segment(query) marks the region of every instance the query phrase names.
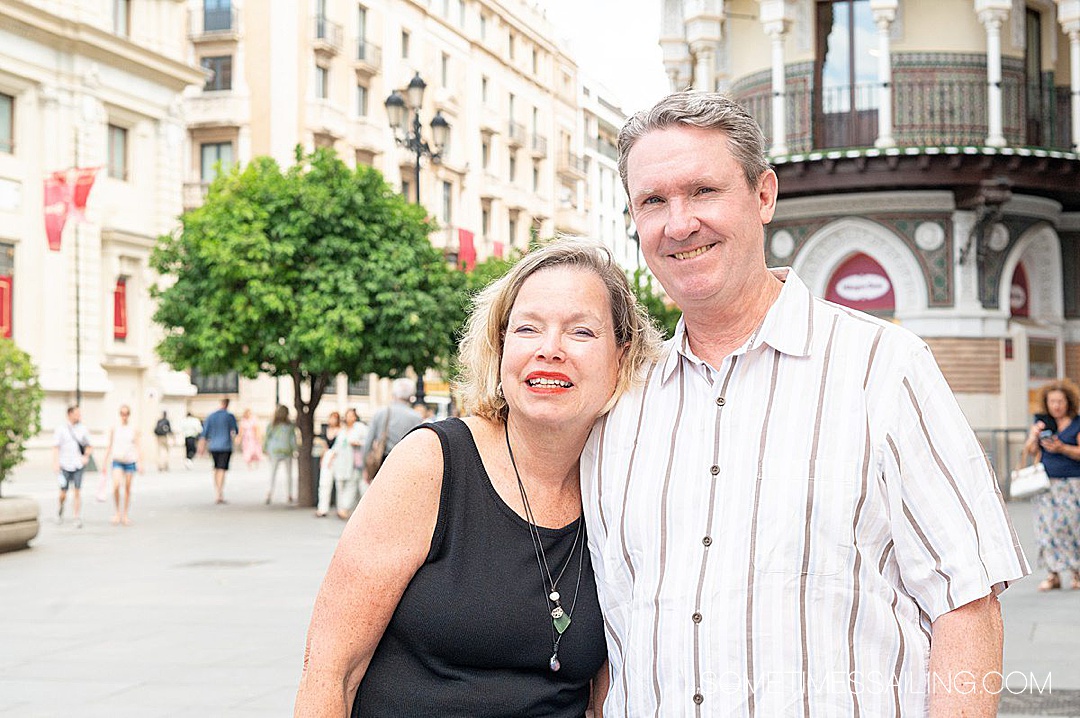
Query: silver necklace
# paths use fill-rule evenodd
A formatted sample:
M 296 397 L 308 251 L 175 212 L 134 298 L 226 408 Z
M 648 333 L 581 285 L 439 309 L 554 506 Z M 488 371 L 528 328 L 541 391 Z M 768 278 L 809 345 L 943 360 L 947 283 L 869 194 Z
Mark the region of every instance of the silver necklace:
M 507 421 L 504 425 L 504 431 L 508 452 L 522 499 L 529 531 L 545 591 L 550 587 L 547 597 L 547 604 L 550 611 L 553 649 L 549 662 L 550 671 L 556 672 L 560 670 L 561 664 L 558 656 L 559 646 L 563 635 L 571 623 L 571 616 L 576 606 L 583 566 L 583 555 L 586 542 L 582 536 L 584 522 L 583 517 L 579 517 L 575 538 L 566 561 L 556 577 L 552 576 L 533 513 L 512 450 L 509 437 Z M 578 551 L 579 565 L 574 594 L 569 611 L 565 611 L 561 604 L 561 596 L 557 589 L 557 585 L 565 573 L 573 557 L 575 547 Z

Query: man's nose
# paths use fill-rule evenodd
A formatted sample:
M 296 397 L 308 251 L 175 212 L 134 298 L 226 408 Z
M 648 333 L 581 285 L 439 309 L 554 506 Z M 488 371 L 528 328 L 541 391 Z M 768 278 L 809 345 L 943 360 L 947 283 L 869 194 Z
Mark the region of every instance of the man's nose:
M 668 216 L 665 231 L 668 237 L 674 240 L 681 241 L 687 239 L 700 229 L 700 223 L 690 203 L 676 198 L 670 201 L 668 205 Z

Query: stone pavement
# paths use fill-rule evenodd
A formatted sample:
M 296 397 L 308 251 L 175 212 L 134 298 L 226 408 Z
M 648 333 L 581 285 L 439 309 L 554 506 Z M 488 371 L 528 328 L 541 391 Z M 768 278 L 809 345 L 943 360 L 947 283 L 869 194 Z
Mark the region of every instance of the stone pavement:
M 4 495 L 30 495 L 42 504 L 42 529 L 29 550 L 0 555 L 0 715 L 17 717 L 290 716 L 313 599 L 344 524 L 335 518 L 314 519 L 312 510 L 282 506 L 280 477 L 276 504 L 265 506 L 266 467 L 250 472 L 243 466 L 230 472 L 226 488 L 227 505 L 213 505 L 209 460 L 200 459 L 196 469 L 136 477 L 131 527 L 110 526 L 111 504 L 95 502 L 96 475 L 85 479 L 84 528 L 76 529 L 70 519 L 57 526 L 55 478 L 41 470 L 20 469 L 3 487 Z M 1014 695 L 1004 694 L 1001 715 L 1080 716 L 1080 591 L 1035 592 L 1038 574 L 1011 587 L 1002 597 L 1006 622 L 1005 667 Z M 1030 506 L 1022 502 L 1009 507 L 1030 559 L 1034 561 Z

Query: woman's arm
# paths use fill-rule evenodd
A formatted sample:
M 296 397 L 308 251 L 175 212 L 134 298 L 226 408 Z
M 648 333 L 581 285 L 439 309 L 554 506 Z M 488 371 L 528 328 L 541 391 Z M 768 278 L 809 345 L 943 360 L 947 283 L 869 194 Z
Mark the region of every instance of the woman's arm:
M 586 718 L 602 718 L 603 712 L 603 705 L 610 686 L 610 678 L 609 665 L 606 659 L 601 668 L 593 679 L 590 686 L 590 695 L 589 704 L 586 713 Z
M 443 477 L 442 449 L 438 436 L 433 431 L 418 431 L 408 435 L 388 457 L 378 483 L 370 488 L 345 528 L 316 599 L 305 650 L 303 671 L 294 711 L 295 718 L 348 717 L 359 684 L 406 587 L 427 557 L 436 523 Z
M 114 429 L 110 429 L 107 445 L 101 464 L 101 472 L 107 474 L 109 469 L 109 459 L 112 451 L 114 434 Z

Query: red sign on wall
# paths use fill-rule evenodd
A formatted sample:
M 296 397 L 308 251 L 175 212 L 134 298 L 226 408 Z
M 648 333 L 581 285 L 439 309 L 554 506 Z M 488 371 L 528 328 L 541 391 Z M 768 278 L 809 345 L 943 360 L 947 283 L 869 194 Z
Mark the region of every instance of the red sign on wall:
M 126 302 L 126 278 L 122 277 L 117 280 L 114 292 L 114 338 L 120 340 L 126 339 L 128 331 L 127 311 Z
M 12 304 L 13 296 L 13 276 L 0 276 L 0 338 L 12 338 L 13 312 Z
M 880 314 L 891 314 L 895 308 L 895 296 L 890 278 L 880 264 L 864 253 L 858 253 L 845 260 L 834 272 L 828 284 L 825 296 L 826 300 L 855 309 Z
M 464 267 L 465 271 L 470 271 L 475 266 L 476 260 L 476 251 L 474 241 L 474 235 L 471 231 L 459 228 L 459 248 L 458 261 L 459 267 Z

